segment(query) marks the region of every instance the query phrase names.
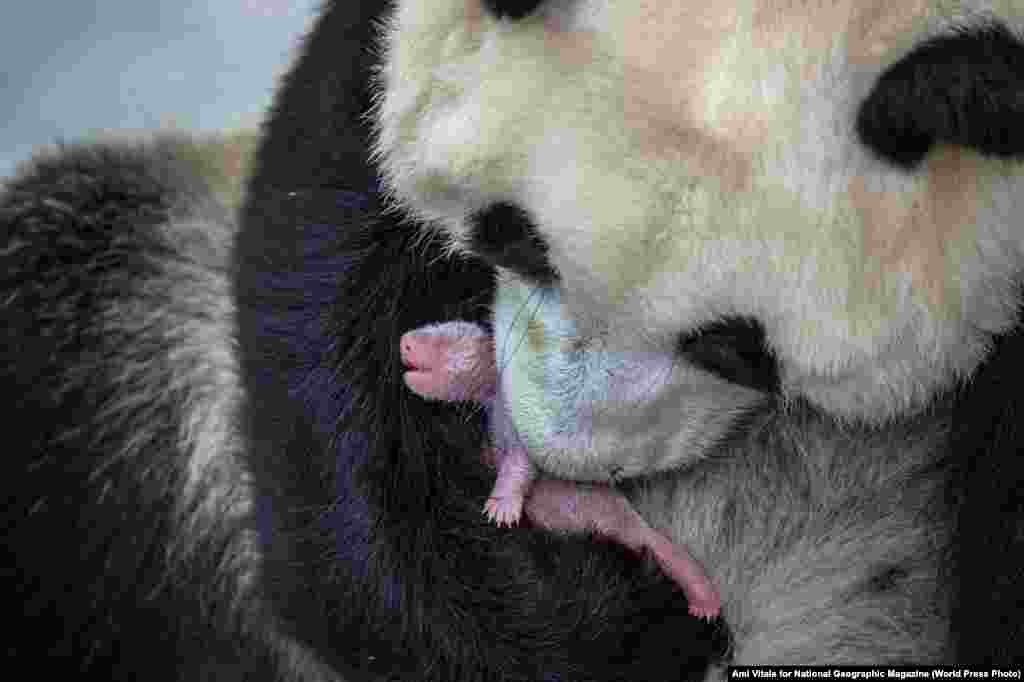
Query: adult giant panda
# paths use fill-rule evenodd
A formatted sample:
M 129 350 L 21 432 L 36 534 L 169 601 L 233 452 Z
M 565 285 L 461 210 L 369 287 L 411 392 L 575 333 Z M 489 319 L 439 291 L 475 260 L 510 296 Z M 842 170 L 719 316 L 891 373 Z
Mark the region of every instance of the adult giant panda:
M 1018 320 L 1024 216 L 1024 5 L 1019 0 L 684 3 L 680 0 L 401 0 L 397 3 L 329 1 L 277 96 L 235 226 L 182 141 L 66 148 L 39 157 L 5 185 L 0 202 L 3 347 L 5 582 L 24 611 L 6 650 L 38 674 L 66 672 L 102 679 L 477 680 L 670 680 L 716 676 L 730 663 L 1021 662 L 1024 512 L 1015 492 L 1024 480 L 1016 377 L 1024 345 Z M 425 403 L 403 388 L 397 340 L 408 329 L 447 318 L 489 323 L 497 279 L 501 295 L 554 296 L 567 337 L 555 346 L 543 325 L 526 345 L 528 375 L 512 387 L 512 416 L 550 471 L 617 482 L 652 524 L 690 547 L 720 586 L 724 611 L 712 625 L 687 617 L 685 599 L 652 563 L 598 537 L 493 527 L 478 512 L 494 475 L 481 462 L 483 416 L 457 406 Z M 596 350 L 673 354 L 672 377 L 647 395 L 656 428 L 628 430 L 630 405 L 599 400 L 549 402 L 546 386 L 588 396 L 584 358 Z M 607 440 L 580 441 L 578 426 L 609 414 Z

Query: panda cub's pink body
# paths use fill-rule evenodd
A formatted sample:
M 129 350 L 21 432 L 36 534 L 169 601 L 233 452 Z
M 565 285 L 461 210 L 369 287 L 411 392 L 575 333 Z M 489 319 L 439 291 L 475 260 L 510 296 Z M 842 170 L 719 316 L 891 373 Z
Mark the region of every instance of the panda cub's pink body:
M 403 335 L 400 342 L 402 362 L 409 368 L 403 377 L 407 386 L 423 398 L 448 401 L 471 401 L 486 404 L 490 412 L 492 441 L 487 457 L 498 469 L 496 483 L 485 505 L 485 514 L 498 525 L 512 525 L 519 521 L 523 513 L 541 527 L 569 531 L 591 530 L 637 551 L 649 550 L 663 570 L 685 591 L 691 614 L 707 618 L 718 616 L 721 597 L 701 566 L 682 545 L 673 542 L 647 524 L 623 495 L 606 485 L 581 483 L 551 478 L 540 478 L 513 426 L 498 383 L 493 337 L 478 325 L 462 320 L 420 327 Z

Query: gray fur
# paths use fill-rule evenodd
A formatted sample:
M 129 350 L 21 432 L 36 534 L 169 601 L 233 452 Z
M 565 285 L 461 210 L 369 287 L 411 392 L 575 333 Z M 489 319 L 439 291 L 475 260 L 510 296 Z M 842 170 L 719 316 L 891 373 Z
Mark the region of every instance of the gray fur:
M 637 485 L 631 498 L 651 524 L 687 544 L 722 588 L 723 617 L 733 630 L 733 664 L 865 664 L 938 663 L 948 661 L 948 587 L 943 570 L 952 517 L 941 499 L 945 483 L 947 421 L 941 409 L 907 424 L 875 429 L 846 427 L 800 404 L 762 419 L 734 448 L 688 472 Z

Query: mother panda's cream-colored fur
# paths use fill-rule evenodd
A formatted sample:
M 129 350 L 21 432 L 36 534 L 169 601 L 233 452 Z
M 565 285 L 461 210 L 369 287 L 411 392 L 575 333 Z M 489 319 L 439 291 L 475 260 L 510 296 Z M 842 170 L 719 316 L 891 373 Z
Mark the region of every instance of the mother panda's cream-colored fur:
M 509 3 L 472 0 L 403 1 L 387 24 L 377 106 L 377 155 L 395 200 L 451 238 L 451 249 L 488 255 L 501 271 L 495 328 L 497 347 L 510 347 L 504 381 L 514 421 L 539 465 L 558 476 L 600 480 L 691 467 L 635 486 L 634 501 L 650 520 L 690 546 L 722 587 L 725 620 L 734 632 L 733 663 L 868 663 L 948 660 L 948 586 L 942 582 L 949 518 L 942 499 L 951 389 L 975 370 L 995 337 L 1015 324 L 1024 254 L 1023 2 L 744 0 L 722 2 L 571 0 Z M 724 380 L 679 352 L 679 338 L 731 319 L 755 320 L 778 371 L 778 391 L 763 392 Z M 639 397 L 624 389 L 635 357 L 674 358 L 671 367 Z M 721 446 L 740 421 L 747 435 Z
M 992 18 L 1024 24 L 1024 3 L 839 1 L 813 2 L 732 1 L 706 5 L 670 0 L 625 3 L 591 0 L 543 3 L 531 17 L 515 22 L 490 17 L 474 0 L 401 3 L 387 32 L 378 149 L 395 197 L 460 240 L 468 237 L 471 216 L 497 202 L 511 202 L 525 210 L 546 242 L 571 317 L 613 325 L 611 343 L 631 343 L 641 332 L 654 347 L 670 348 L 678 334 L 727 316 L 746 315 L 760 320 L 782 369 L 783 393 L 807 398 L 831 414 L 873 420 L 905 414 L 975 367 L 990 335 L 1007 328 L 1015 317 L 1014 276 L 1024 260 L 1020 228 L 1024 205 L 1024 166 L 949 146 L 938 146 L 911 172 L 879 158 L 857 138 L 857 111 L 886 69 L 924 41 Z

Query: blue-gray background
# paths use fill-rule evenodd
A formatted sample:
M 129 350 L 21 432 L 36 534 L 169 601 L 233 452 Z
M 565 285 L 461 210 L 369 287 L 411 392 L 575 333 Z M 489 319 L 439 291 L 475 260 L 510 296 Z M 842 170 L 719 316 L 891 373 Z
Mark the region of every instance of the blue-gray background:
M 0 11 L 0 178 L 10 174 L 16 161 L 26 158 L 33 147 L 62 139 L 71 141 L 96 132 L 164 128 L 210 131 L 255 127 L 269 104 L 275 84 L 292 58 L 321 1 L 315 0 L 7 0 L 7 11 Z

